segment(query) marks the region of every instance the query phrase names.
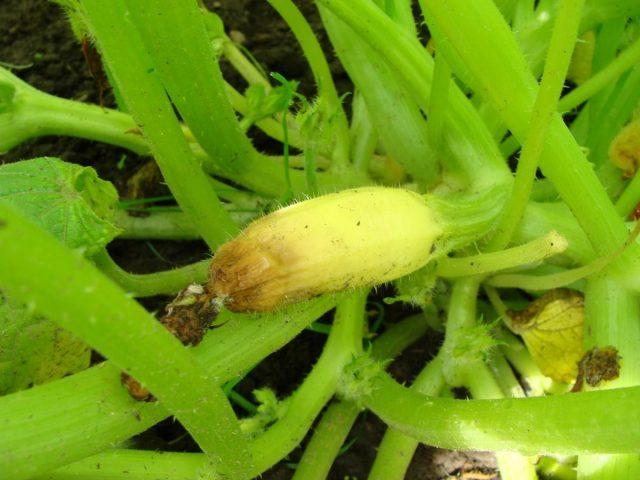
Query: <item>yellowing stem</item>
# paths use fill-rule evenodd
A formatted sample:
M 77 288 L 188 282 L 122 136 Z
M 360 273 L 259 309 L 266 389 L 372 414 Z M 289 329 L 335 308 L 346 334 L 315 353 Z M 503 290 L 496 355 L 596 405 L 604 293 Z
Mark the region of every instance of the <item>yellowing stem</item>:
M 344 191 L 315 198 L 283 208 L 252 223 L 237 237 L 220 248 L 211 263 L 209 291 L 232 311 L 268 311 L 321 294 L 383 283 L 403 276 L 423 266 L 428 262 L 433 244 L 443 231 L 433 212 L 422 196 L 408 190 L 378 187 L 368 187 Z

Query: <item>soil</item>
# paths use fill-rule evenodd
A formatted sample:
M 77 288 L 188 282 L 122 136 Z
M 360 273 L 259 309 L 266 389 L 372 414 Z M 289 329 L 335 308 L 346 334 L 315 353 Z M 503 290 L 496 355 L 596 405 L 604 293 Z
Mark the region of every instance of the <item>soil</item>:
M 0 5 L 0 61 L 17 66 L 13 72 L 35 87 L 57 96 L 98 103 L 100 98 L 98 84 L 90 75 L 80 46 L 73 37 L 64 16 L 58 7 L 44 0 L 1 0 Z M 264 0 L 214 0 L 206 2 L 220 14 L 228 30 L 237 38 L 243 39 L 244 45 L 268 71 L 277 71 L 289 79 L 298 79 L 301 83 L 300 91 L 309 96 L 313 91 L 313 80 L 299 48 L 284 23 Z M 42 138 L 28 142 L 0 157 L 0 161 L 9 162 L 46 155 L 59 157 L 71 162 L 93 166 L 104 179 L 112 181 L 123 196 L 127 193 L 127 180 L 144 164 L 144 159 L 120 149 L 84 140 L 68 138 Z M 323 335 L 304 331 L 298 338 L 260 364 L 236 389 L 249 399 L 252 389 L 261 386 L 270 386 L 282 397 L 293 391 L 308 372 L 322 350 Z M 138 242 L 117 240 L 109 249 L 117 262 L 129 271 L 142 273 L 161 270 L 195 261 L 207 255 L 206 247 L 200 242 Z M 406 478 L 412 480 L 428 480 L 458 478 L 496 478 L 494 457 L 490 454 L 453 452 L 427 447 L 419 447 Z M 355 441 L 352 447 L 336 460 L 329 478 L 335 480 L 366 478 L 385 426 L 371 414 L 361 416 L 351 434 Z M 177 422 L 168 419 L 135 439 L 137 448 L 156 448 L 168 450 L 197 450 L 195 445 Z M 428 358 L 434 354 L 441 339 L 434 332 L 409 349 L 391 367 L 392 373 L 400 380 L 409 382 Z M 300 0 L 298 4 L 318 35 L 328 57 L 340 92 L 350 91 L 350 82 L 334 56 L 312 1 Z M 265 480 L 283 480 L 292 477 L 291 462 L 295 463 L 301 453 L 299 449 L 291 454 L 289 459 L 263 475 Z M 159 310 L 169 300 L 165 297 L 155 297 L 142 302 L 149 310 Z M 391 323 L 410 313 L 397 307 L 387 307 L 386 318 Z M 242 82 L 223 64 L 225 77 L 242 89 Z M 265 139 L 257 136 L 254 140 L 259 148 L 269 150 L 273 146 Z M 106 91 L 103 100 L 106 107 L 114 104 L 112 93 Z

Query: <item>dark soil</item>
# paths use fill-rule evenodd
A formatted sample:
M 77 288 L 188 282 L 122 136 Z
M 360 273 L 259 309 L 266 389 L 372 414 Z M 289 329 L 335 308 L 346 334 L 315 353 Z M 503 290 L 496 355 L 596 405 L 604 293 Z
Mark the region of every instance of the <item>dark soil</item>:
M 75 41 L 59 8 L 43 0 L 1 0 L 0 5 L 0 61 L 19 66 L 13 71 L 33 86 L 58 96 L 95 103 L 99 102 L 99 87 L 89 73 L 79 44 Z M 267 71 L 277 71 L 287 78 L 301 80 L 301 92 L 310 96 L 313 91 L 313 80 L 297 45 L 285 24 L 264 0 L 212 0 L 206 2 L 219 13 L 236 38 L 244 38 L 244 44 L 263 65 Z M 0 157 L 0 161 L 8 162 L 45 155 L 61 157 L 65 160 L 95 167 L 102 178 L 112 181 L 124 196 L 127 192 L 126 182 L 145 160 L 120 149 L 84 140 L 67 138 L 42 138 L 27 143 Z M 293 391 L 308 372 L 321 351 L 324 338 L 319 333 L 305 332 L 294 341 L 259 365 L 237 388 L 248 399 L 253 388 L 268 385 L 283 396 Z M 208 255 L 202 242 L 149 242 L 115 241 L 110 250 L 117 262 L 131 272 L 151 272 L 194 261 Z M 459 453 L 420 446 L 407 475 L 407 479 L 490 478 L 473 474 L 495 472 L 495 461 L 491 455 Z M 371 414 L 361 416 L 352 433 L 356 440 L 352 447 L 335 462 L 330 478 L 336 480 L 366 478 L 385 426 Z M 176 422 L 167 420 L 137 438 L 137 447 L 179 450 L 192 450 L 197 448 Z M 409 381 L 433 354 L 440 340 L 435 333 L 408 350 L 392 367 L 392 372 L 402 381 Z M 344 93 L 350 89 L 349 79 L 336 61 L 311 0 L 297 2 L 317 32 L 328 55 L 339 90 Z M 291 468 L 283 463 L 264 475 L 265 480 L 288 479 L 292 474 Z M 159 297 L 145 300 L 144 305 L 151 310 L 159 310 L 168 299 Z M 385 314 L 392 323 L 408 313 L 391 307 Z M 242 82 L 223 64 L 226 77 L 242 89 Z M 271 144 L 258 136 L 255 140 L 259 147 L 268 150 Z M 104 104 L 111 107 L 114 103 L 111 92 L 105 92 Z M 292 452 L 289 460 L 294 463 L 301 452 Z M 126 155 L 125 165 L 118 169 L 117 163 Z

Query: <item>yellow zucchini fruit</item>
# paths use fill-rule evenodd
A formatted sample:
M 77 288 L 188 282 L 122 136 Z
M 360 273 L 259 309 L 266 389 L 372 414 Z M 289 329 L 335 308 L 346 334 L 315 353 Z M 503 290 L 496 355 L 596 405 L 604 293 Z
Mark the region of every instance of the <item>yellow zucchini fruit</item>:
M 234 239 L 220 247 L 212 261 L 208 289 L 217 301 L 233 311 L 273 311 L 283 306 L 313 297 L 320 294 L 375 285 L 393 280 L 419 269 L 429 261 L 434 243 L 444 232 L 426 198 L 406 189 L 379 187 L 365 187 L 347 190 L 310 199 L 280 209 L 253 222 Z

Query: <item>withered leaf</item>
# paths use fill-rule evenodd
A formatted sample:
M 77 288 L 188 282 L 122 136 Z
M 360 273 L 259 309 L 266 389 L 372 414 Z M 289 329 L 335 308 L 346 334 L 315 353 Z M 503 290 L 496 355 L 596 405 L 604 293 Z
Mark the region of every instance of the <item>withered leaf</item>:
M 541 370 L 543 374 L 557 381 L 569 383 L 576 379 L 578 371 L 578 364 L 583 354 L 583 339 L 584 303 L 583 296 L 578 292 L 566 289 L 556 289 L 547 293 L 530 304 L 527 308 L 518 312 L 510 311 L 506 322 L 509 328 L 515 333 L 521 335 L 534 360 Z

